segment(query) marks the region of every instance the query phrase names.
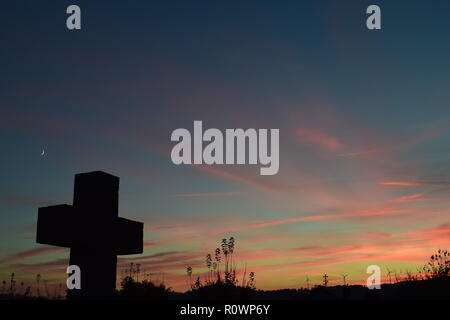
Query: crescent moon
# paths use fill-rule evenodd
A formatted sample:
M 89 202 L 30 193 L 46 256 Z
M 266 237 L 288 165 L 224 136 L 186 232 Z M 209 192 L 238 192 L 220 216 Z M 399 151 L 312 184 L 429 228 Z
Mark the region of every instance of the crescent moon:
M 44 156 L 45 154 L 45 150 L 43 149 L 41 153 L 41 156 Z

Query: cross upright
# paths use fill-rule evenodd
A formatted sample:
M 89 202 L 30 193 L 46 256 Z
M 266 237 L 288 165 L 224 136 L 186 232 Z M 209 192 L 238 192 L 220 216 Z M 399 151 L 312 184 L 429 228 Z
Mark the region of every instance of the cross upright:
M 114 295 L 116 284 L 117 255 L 137 254 L 143 252 L 143 223 L 122 218 L 118 216 L 118 202 L 119 178 L 110 174 L 100 171 L 75 174 L 73 205 L 58 205 L 39 208 L 38 215 L 36 243 L 46 244 L 70 248 L 70 265 L 79 265 L 81 272 L 81 289 L 75 289 L 69 290 L 68 298 L 91 299 L 109 298 Z

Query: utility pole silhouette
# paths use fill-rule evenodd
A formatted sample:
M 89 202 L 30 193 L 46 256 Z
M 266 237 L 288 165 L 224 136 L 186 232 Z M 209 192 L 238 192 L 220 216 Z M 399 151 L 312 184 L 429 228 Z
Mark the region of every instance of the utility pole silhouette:
M 328 282 L 328 278 L 329 278 L 327 274 L 324 274 L 323 279 L 323 283 L 325 287 L 327 287 L 329 280 Z
M 118 216 L 118 204 L 119 178 L 101 171 L 75 174 L 73 205 L 59 205 L 39 208 L 37 225 L 36 242 L 70 248 L 70 265 L 77 265 L 80 269 L 81 289 L 68 290 L 68 299 L 101 299 L 110 298 L 114 295 L 116 287 L 117 255 L 137 254 L 143 252 L 143 223 L 122 218 Z
M 306 282 L 308 291 L 310 288 L 310 280 L 308 276 L 306 276 Z

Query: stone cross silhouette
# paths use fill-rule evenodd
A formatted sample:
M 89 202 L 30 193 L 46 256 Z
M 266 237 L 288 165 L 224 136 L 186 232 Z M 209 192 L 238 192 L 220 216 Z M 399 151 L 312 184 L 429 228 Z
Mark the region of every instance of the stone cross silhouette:
M 101 171 L 75 174 L 73 205 L 59 205 L 39 208 L 38 217 L 36 242 L 39 243 L 71 248 L 70 255 L 70 265 L 78 265 L 81 270 L 81 290 L 73 289 L 68 291 L 68 298 L 93 299 L 109 298 L 114 294 L 116 285 L 117 255 L 136 254 L 143 252 L 143 223 L 118 217 L 118 200 L 119 178 Z

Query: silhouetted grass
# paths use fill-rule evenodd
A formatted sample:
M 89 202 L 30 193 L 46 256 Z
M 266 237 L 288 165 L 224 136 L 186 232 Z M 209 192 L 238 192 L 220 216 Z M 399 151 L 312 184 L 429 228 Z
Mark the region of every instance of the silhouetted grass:
M 60 283 L 52 288 L 48 288 L 48 281 L 44 279 L 44 287 L 45 295 L 41 295 L 41 286 L 40 288 L 41 275 L 37 273 L 35 286 L 33 289 L 32 285 L 28 285 L 22 281 L 17 283 L 16 276 L 15 272 L 11 273 L 8 281 L 4 280 L 2 281 L 2 285 L 0 291 L 0 300 L 34 300 L 38 299 L 45 300 L 56 300 L 64 298 L 63 294 L 62 283 Z
M 164 284 L 162 283 L 158 285 L 148 280 L 143 280 L 139 282 L 128 276 L 122 280 L 121 284 L 121 288 L 118 292 L 118 298 L 131 299 L 139 299 L 162 300 L 168 300 L 169 296 L 172 291 L 171 288 L 166 288 Z
M 241 282 L 237 279 L 236 262 L 234 258 L 234 253 L 236 245 L 234 236 L 227 239 L 222 239 L 220 248 L 215 248 L 214 255 L 207 253 L 205 260 L 207 271 L 202 281 L 199 275 L 193 283 L 192 276 L 193 270 L 191 266 L 187 267 L 188 285 L 189 291 L 185 294 L 191 298 L 206 299 L 226 299 L 231 297 L 237 299 L 250 299 L 255 289 L 256 281 L 254 272 L 250 272 L 247 279 L 245 270 Z

